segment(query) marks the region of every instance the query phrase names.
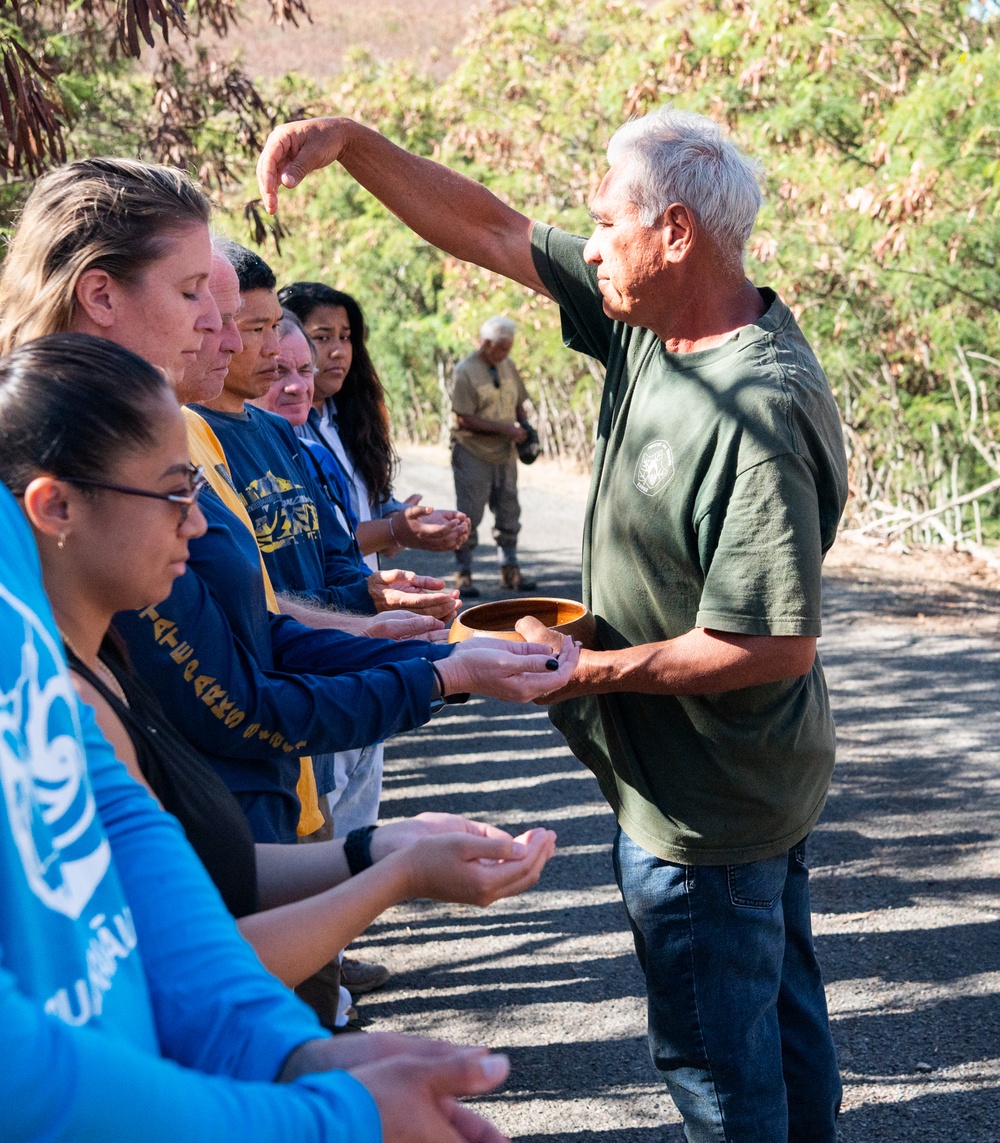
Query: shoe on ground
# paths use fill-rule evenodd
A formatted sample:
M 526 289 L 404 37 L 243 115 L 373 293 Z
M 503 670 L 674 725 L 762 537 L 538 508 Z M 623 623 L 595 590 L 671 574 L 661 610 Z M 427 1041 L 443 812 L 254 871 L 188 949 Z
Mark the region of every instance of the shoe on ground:
M 386 984 L 392 973 L 383 965 L 364 962 L 351 958 L 345 957 L 341 964 L 341 982 L 353 996 L 360 995 L 376 990 Z
M 531 591 L 536 590 L 537 585 L 535 581 L 525 577 L 518 565 L 508 564 L 500 567 L 500 575 L 501 585 L 508 590 L 519 591 Z
M 353 1033 L 362 1033 L 367 1031 L 366 1026 L 368 1022 L 365 1018 L 361 1016 L 356 1007 L 352 1005 L 346 1011 L 347 1022 L 343 1024 L 338 1024 L 328 1029 L 335 1035 Z
M 458 589 L 462 598 L 467 599 L 477 598 L 481 595 L 479 589 L 474 586 L 471 573 L 466 571 L 458 571 L 455 576 L 455 585 Z
M 294 990 L 297 995 L 316 1012 L 321 1024 L 330 1031 L 335 1029 L 340 1003 L 340 967 L 336 958 L 300 984 Z

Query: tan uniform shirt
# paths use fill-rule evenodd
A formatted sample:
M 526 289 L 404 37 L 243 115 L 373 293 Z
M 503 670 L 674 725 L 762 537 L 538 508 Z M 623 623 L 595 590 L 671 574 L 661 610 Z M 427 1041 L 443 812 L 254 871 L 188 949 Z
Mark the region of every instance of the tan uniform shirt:
M 487 363 L 477 351 L 462 360 L 455 368 L 452 401 L 453 412 L 457 415 L 471 415 L 512 424 L 517 421 L 517 408 L 527 400 L 528 396 L 517 369 L 509 356 L 496 367 L 498 387 Z M 516 447 L 512 439 L 501 434 L 475 432 L 455 426 L 452 436 L 453 441 L 462 445 L 469 453 L 488 464 L 504 465 L 510 460 Z

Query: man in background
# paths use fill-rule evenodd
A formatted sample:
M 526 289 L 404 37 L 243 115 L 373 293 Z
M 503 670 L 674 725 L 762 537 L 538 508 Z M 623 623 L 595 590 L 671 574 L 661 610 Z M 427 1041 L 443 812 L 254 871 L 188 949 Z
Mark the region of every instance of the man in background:
M 488 319 L 481 328 L 479 348 L 455 366 L 451 406 L 456 417 L 452 433 L 452 461 L 458 510 L 465 513 L 472 521 L 468 538 L 456 552 L 457 565 L 456 584 L 463 598 L 476 598 L 480 594 L 472 579 L 472 561 L 478 541 L 477 531 L 488 503 L 494 518 L 493 535 L 498 547 L 501 586 L 514 591 L 534 591 L 536 584 L 523 576 L 517 558 L 517 536 L 520 529 L 520 508 L 517 492 L 517 446 L 526 438 L 524 404 L 528 396 L 510 353 L 517 326 L 508 318 L 499 316 Z

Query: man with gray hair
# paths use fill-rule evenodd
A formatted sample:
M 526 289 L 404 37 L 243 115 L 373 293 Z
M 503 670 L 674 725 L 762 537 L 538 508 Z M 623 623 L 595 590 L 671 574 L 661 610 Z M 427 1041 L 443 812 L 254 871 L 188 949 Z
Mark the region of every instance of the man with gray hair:
M 472 579 L 472 562 L 477 543 L 477 531 L 488 503 L 494 518 L 493 536 L 497 545 L 501 586 L 514 590 L 534 590 L 536 585 L 522 575 L 517 556 L 517 538 L 520 528 L 520 508 L 517 492 L 517 445 L 526 438 L 524 405 L 528 395 L 510 355 L 516 330 L 514 321 L 499 315 L 484 322 L 480 330 L 480 347 L 455 366 L 451 398 L 455 422 L 452 431 L 452 464 L 456 494 L 456 507 L 471 519 L 468 539 L 456 550 L 456 584 L 463 598 L 476 598 L 480 594 Z
M 590 204 L 596 229 L 588 240 L 530 220 L 469 179 L 399 149 L 375 132 L 343 118 L 288 124 L 272 133 L 257 167 L 265 205 L 274 210 L 277 190 L 336 160 L 426 240 L 557 301 L 566 344 L 601 361 L 606 371 L 584 541 L 584 592 L 597 621 L 596 646 L 582 652 L 572 681 L 555 696 L 552 716 L 579 757 L 593 770 L 618 819 L 613 863 L 647 984 L 650 1048 L 694 1143 L 835 1143 L 841 1086 L 811 930 L 805 841 L 824 805 L 834 761 L 834 728 L 815 642 L 820 633 L 822 558 L 834 539 L 847 494 L 846 463 L 837 408 L 824 375 L 788 308 L 770 289 L 757 289 L 745 276 L 742 253 L 760 202 L 755 168 L 710 119 L 664 109 L 624 126 L 610 143 L 610 166 Z M 527 638 L 546 637 L 540 623 L 525 619 L 518 627 Z

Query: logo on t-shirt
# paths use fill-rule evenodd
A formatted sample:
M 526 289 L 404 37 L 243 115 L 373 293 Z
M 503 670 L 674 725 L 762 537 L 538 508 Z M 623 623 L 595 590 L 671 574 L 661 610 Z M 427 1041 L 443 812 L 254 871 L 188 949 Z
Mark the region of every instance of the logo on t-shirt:
M 97 818 L 95 802 L 86 773 L 76 695 L 60 650 L 38 616 L 0 583 L 0 614 L 9 607 L 4 633 L 10 651 L 2 665 L 12 667 L 8 675 L 0 671 L 0 780 L 11 831 L 31 891 L 49 908 L 75 920 L 80 917 L 110 865 L 110 847 Z M 15 653 L 20 641 L 20 667 Z M 16 628 L 18 622 L 23 626 L 19 640 Z
M 647 444 L 643 449 L 638 460 L 633 480 L 635 487 L 646 496 L 653 496 L 669 483 L 675 471 L 671 447 L 669 443 L 663 440 L 656 440 Z
M 287 478 L 278 476 L 269 470 L 265 475 L 251 482 L 241 496 L 253 523 L 258 545 L 265 554 L 272 553 L 288 545 L 319 540 L 319 525 L 317 509 L 314 502 L 302 486 Z

